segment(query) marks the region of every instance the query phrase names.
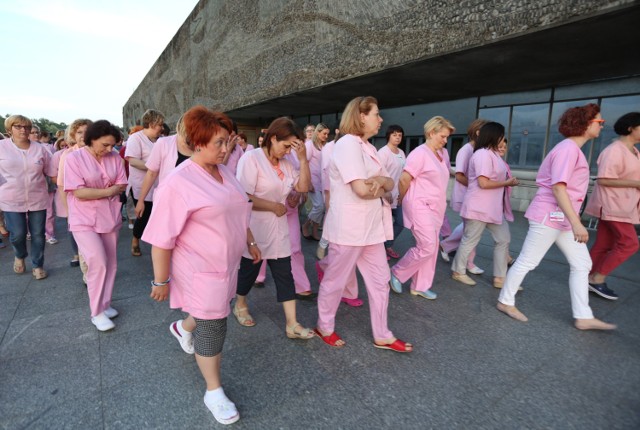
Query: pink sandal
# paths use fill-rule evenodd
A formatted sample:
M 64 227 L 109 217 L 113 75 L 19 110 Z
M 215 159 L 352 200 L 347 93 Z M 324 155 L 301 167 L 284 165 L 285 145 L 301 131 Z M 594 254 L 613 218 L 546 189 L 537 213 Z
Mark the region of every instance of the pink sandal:
M 359 307 L 363 305 L 363 300 L 362 300 L 358 298 L 351 299 L 349 298 L 343 297 L 342 296 L 341 301 L 349 306 L 354 307 Z

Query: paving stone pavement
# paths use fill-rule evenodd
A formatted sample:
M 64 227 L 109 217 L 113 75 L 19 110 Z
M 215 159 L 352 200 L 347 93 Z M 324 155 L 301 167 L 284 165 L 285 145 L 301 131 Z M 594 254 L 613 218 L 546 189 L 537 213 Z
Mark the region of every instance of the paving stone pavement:
M 250 292 L 250 307 L 258 325 L 244 329 L 231 316 L 222 366 L 224 388 L 242 415 L 235 429 L 287 429 L 468 428 L 491 429 L 536 428 L 581 429 L 640 429 L 640 257 L 638 253 L 609 276 L 609 284 L 621 297 L 614 302 L 591 295 L 590 303 L 597 317 L 620 325 L 616 332 L 582 332 L 573 328 L 567 283 L 569 267 L 555 246 L 536 270 L 525 279 L 523 292 L 518 294 L 518 306 L 530 319 L 527 324 L 513 320 L 495 310 L 498 291 L 491 286 L 491 238 L 486 232 L 478 249 L 477 265 L 487 270 L 474 288 L 451 281 L 449 266 L 439 260 L 433 289 L 439 299 L 430 301 L 405 293 L 390 296 L 389 322 L 396 336 L 415 344 L 415 352 L 403 355 L 373 348 L 365 288 L 360 278 L 360 295 L 365 301 L 364 308 L 339 307 L 336 329 L 348 344 L 343 349 L 332 349 L 316 338 L 307 342 L 285 338 L 283 313 L 276 301 L 272 280 L 268 276 L 265 288 Z M 0 429 L 191 429 L 220 428 L 203 404 L 204 384 L 193 357 L 183 353 L 167 328 L 183 314 L 148 298 L 151 273 L 150 246 L 142 244 L 143 257 L 132 257 L 129 250 L 131 231 L 124 227 L 119 238 L 119 263 L 113 306 L 120 311 L 114 331 L 99 334 L 90 322 L 88 300 L 79 269 L 69 267 L 70 248 L 64 224 L 58 220 L 60 244 L 46 246 L 47 280 L 36 281 L 28 274 L 14 275 L 11 248 L 0 249 Z M 527 223 L 519 213 L 512 227 L 511 253 L 516 256 L 526 235 Z M 318 287 L 313 257 L 316 242 L 303 241 L 308 275 L 315 291 Z M 317 316 L 316 303 L 298 302 L 299 321 L 313 327 Z M 396 248 L 402 255 L 414 242 L 407 230 L 399 237 Z M 453 227 L 460 218 L 450 213 Z

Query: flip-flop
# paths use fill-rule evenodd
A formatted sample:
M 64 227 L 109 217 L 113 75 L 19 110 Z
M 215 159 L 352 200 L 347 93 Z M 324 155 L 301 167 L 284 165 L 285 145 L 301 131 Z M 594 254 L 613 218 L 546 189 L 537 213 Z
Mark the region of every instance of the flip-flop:
M 358 298 L 351 299 L 349 298 L 343 297 L 342 296 L 341 301 L 349 306 L 354 307 L 359 307 L 363 305 L 363 300 Z
M 396 352 L 403 353 L 408 353 L 413 351 L 413 349 L 407 349 L 407 345 L 410 344 L 399 339 L 396 339 L 393 343 L 387 344 L 379 344 L 374 342 L 374 347 L 381 349 L 391 350 Z
M 343 345 L 337 345 L 336 343 L 341 340 L 342 340 L 340 336 L 334 331 L 329 335 L 324 336 L 317 327 L 314 331 L 318 337 L 319 337 L 326 343 L 330 346 L 334 347 L 335 348 L 339 348 L 344 347 L 344 343 Z

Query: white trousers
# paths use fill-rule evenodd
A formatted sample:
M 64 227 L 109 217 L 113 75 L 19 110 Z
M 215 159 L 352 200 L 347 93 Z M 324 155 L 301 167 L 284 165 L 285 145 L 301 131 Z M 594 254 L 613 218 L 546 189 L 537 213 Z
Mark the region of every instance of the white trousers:
M 564 255 L 570 265 L 569 284 L 573 316 L 577 319 L 590 319 L 594 317 L 588 302 L 588 275 L 591 269 L 591 259 L 586 244 L 576 242 L 572 231 L 564 231 L 531 221 L 529 221 L 529 229 L 521 251 L 516 261 L 507 274 L 506 280 L 499 296 L 499 302 L 511 306 L 515 305 L 515 296 L 518 289 L 527 273 L 537 267 L 551 246 L 555 243 Z

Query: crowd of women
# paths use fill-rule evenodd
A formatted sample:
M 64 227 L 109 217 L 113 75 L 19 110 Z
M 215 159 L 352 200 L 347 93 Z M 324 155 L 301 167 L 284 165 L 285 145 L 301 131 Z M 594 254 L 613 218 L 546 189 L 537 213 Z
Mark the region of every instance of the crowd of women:
M 598 158 L 598 179 L 585 211 L 599 220 L 595 246 L 587 251 L 588 232 L 580 221 L 580 209 L 588 191 L 589 167 L 580 147 L 599 135 L 605 123 L 596 104 L 568 109 L 559 120 L 559 130 L 566 138 L 548 153 L 537 174 L 538 190 L 526 213 L 530 228 L 517 259 L 510 257 L 511 189 L 519 184 L 506 162 L 505 126 L 495 122 L 477 119 L 468 128 L 469 143 L 457 153 L 455 171 L 451 169 L 446 143 L 456 126 L 439 115 L 424 123 L 425 142 L 406 156 L 400 147 L 405 132 L 397 124 L 386 128 L 387 145 L 378 150 L 368 141 L 379 133 L 383 121 L 375 97 L 356 97 L 347 104 L 334 139 L 329 141 L 330 128 L 323 124 L 308 127 L 306 136 L 290 118 L 275 118 L 254 148 L 227 115 L 197 105 L 183 114 L 177 125 L 177 134 L 163 137 L 164 114 L 152 109 L 144 113 L 141 129 L 130 135 L 121 156 L 113 149 L 123 140 L 120 131 L 108 121 L 76 120 L 70 125 L 64 139 L 69 148 L 55 151 L 31 137 L 32 121 L 15 114 L 4 122 L 10 136 L 0 141 L 0 204 L 6 226 L 0 233 L 9 238 L 15 254 L 13 269 L 18 274 L 25 272 L 29 234 L 33 277 L 44 279 L 44 245 L 56 238 L 48 223 L 53 205 L 58 216 L 66 217 L 73 249 L 71 264 L 83 267 L 93 325 L 100 331 L 112 330 L 118 311 L 110 305 L 118 266 L 116 251 L 122 219 L 122 203 L 131 197 L 136 217 L 131 245 L 132 256 L 141 256 L 140 240 L 150 243 L 153 266 L 151 297 L 159 302 L 169 299 L 171 308 L 181 309 L 187 316 L 170 324 L 169 330 L 185 353 L 193 354 L 207 386 L 204 402 L 218 422 L 228 424 L 239 420 L 239 413 L 221 387 L 220 368 L 229 312 L 245 328 L 259 323 L 250 313 L 248 297 L 253 287 L 264 286 L 265 270 L 269 267 L 284 314 L 284 333 L 288 338 L 306 340 L 317 337 L 336 349 L 347 344 L 336 331 L 336 313 L 341 302 L 356 308 L 364 303 L 358 296 L 356 269 L 360 270 L 367 293 L 374 347 L 404 353 L 412 352 L 413 345 L 396 337 L 388 327 L 389 291 L 401 294 L 406 281 L 413 296 L 432 300 L 438 298 L 432 288 L 438 254 L 449 262 L 453 251 L 452 279 L 470 287 L 477 283 L 470 275 L 484 272 L 473 263 L 475 250 L 486 228 L 496 242 L 493 252 L 493 286 L 501 290 L 496 309 L 517 320 L 528 320 L 515 306 L 515 297 L 527 273 L 536 267 L 554 242 L 570 262 L 569 285 L 573 315 L 577 329 L 615 329 L 614 325 L 595 319 L 588 302 L 589 290 L 611 300 L 618 297 L 607 285 L 606 276 L 639 249 L 634 224 L 640 223 L 640 155 L 635 145 L 640 142 L 640 113 L 628 113 L 613 126 L 620 138 L 608 146 Z M 307 240 L 317 240 L 319 292 L 312 292 L 302 253 L 301 236 Z M 315 328 L 302 327 L 297 317 L 296 300 L 317 300 L 318 316 Z M 446 218 L 446 191 L 451 173 L 456 177 L 451 206 L 464 220 L 452 232 Z M 401 257 L 392 246 L 405 227 L 412 232 L 416 244 Z M 310 209 L 301 226 L 299 210 L 308 197 Z

